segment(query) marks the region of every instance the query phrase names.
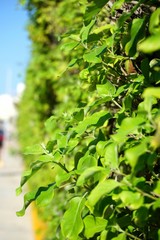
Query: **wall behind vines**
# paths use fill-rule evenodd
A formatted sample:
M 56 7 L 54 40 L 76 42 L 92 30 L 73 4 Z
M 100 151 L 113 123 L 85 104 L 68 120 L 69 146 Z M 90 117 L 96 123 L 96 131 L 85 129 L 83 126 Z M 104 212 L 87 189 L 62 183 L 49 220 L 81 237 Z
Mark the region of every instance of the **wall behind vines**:
M 20 141 L 27 157 L 28 171 L 24 173 L 17 193 L 20 193 L 24 184 L 29 181 L 32 190 L 24 196 L 24 206 L 17 214 L 22 216 L 31 202 L 35 201 L 42 217 L 48 225 L 46 239 L 69 239 L 73 240 L 82 239 L 160 239 L 159 207 L 160 199 L 159 163 L 160 129 L 159 123 L 160 115 L 159 107 L 160 89 L 159 85 L 160 79 L 160 9 L 158 0 L 144 1 L 134 1 L 124 0 L 110 1 L 104 0 L 54 1 L 26 0 L 24 5 L 29 13 L 30 19 L 28 26 L 29 35 L 32 42 L 32 58 L 28 67 L 26 77 L 26 88 L 19 107 L 19 117 L 18 121 Z

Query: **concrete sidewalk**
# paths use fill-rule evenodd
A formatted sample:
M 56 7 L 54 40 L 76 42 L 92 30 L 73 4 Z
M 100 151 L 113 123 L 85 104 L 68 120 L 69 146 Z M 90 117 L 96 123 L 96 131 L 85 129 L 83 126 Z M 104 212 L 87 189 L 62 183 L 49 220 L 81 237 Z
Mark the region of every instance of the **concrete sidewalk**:
M 6 140 L 4 148 L 2 154 L 2 166 L 0 166 L 0 240 L 13 240 L 11 239 L 20 240 L 34 240 L 34 236 L 32 226 L 32 221 L 30 213 L 30 209 L 28 209 L 24 217 L 16 217 L 16 211 L 18 211 L 22 208 L 23 204 L 23 196 L 16 197 L 15 190 L 19 185 L 20 180 L 23 169 L 23 165 L 20 156 L 16 154 L 12 155 L 11 152 L 12 148 L 14 145 L 13 140 Z

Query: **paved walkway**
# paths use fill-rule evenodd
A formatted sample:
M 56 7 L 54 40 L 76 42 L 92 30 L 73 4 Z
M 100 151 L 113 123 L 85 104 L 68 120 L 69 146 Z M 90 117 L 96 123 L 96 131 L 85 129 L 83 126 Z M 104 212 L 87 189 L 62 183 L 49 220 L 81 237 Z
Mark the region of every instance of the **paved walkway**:
M 14 151 L 13 144 L 13 140 L 6 140 L 2 155 L 3 164 L 0 168 L 0 240 L 13 240 L 11 239 L 20 240 L 34 240 L 34 237 L 32 229 L 32 222 L 30 213 L 30 209 L 28 209 L 24 217 L 17 217 L 15 212 L 22 208 L 23 204 L 23 194 L 17 197 L 15 193 L 15 189 L 19 186 L 20 179 L 23 169 L 22 161 L 19 155 L 11 153 Z

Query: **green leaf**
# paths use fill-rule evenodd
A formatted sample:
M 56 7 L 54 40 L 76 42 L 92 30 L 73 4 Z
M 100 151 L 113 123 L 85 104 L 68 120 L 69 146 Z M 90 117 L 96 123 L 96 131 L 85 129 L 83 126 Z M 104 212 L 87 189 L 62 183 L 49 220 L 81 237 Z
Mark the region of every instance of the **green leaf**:
M 150 54 L 156 51 L 160 50 L 160 43 L 159 38 L 160 40 L 160 34 L 155 35 L 151 36 L 150 36 L 146 39 L 138 44 L 138 50 L 141 52 L 148 54 Z
M 109 81 L 106 82 L 108 83 L 101 85 L 102 84 L 97 84 L 96 86 L 98 93 L 101 97 L 109 96 L 111 97 L 115 94 L 116 90 L 115 86 Z
M 101 182 L 93 189 L 88 197 L 88 199 L 86 203 L 89 208 L 91 211 L 92 212 L 95 205 L 103 196 L 108 194 L 112 191 L 117 187 L 120 186 L 120 182 L 118 182 L 112 179 L 109 179 L 103 182 Z
M 119 143 L 123 143 L 124 142 L 127 135 L 130 134 L 137 134 L 138 132 L 138 130 L 141 124 L 142 125 L 145 121 L 145 119 L 140 117 L 131 118 L 130 116 L 130 118 L 126 118 L 123 120 L 121 125 L 117 133 L 117 134 L 112 135 L 113 140 Z
M 132 23 L 131 32 L 131 37 L 130 41 L 126 44 L 125 49 L 125 51 L 127 55 L 132 57 L 136 54 L 137 48 L 137 44 L 140 39 L 142 39 L 143 35 L 143 31 L 145 19 L 144 19 L 136 18 L 138 19 L 133 19 Z
M 118 234 L 118 236 L 111 239 L 114 240 L 126 240 L 127 239 L 126 234 L 127 233 L 122 233 Z
M 107 146 L 105 146 L 104 164 L 106 166 L 113 170 L 114 169 L 118 169 L 119 162 L 118 161 L 118 153 L 117 144 L 112 142 L 110 143 L 108 143 Z
M 155 209 L 159 208 L 160 204 L 160 198 L 159 198 L 153 202 L 153 210 L 157 210 Z
M 88 36 L 92 28 L 95 23 L 95 19 L 91 20 L 91 21 L 87 26 L 83 26 L 83 28 L 81 30 L 80 35 L 82 43 L 86 43 L 86 42 L 88 38 Z
M 46 187 L 45 187 L 43 191 L 42 190 L 39 196 L 38 196 L 36 200 L 36 204 L 41 207 L 47 206 L 52 200 L 54 195 L 54 191 L 55 185 L 51 184 L 49 185 Z
M 85 225 L 84 234 L 87 239 L 88 239 L 92 238 L 95 234 L 104 230 L 106 226 L 108 221 L 107 220 L 100 217 L 94 217 L 93 215 L 89 215 L 84 218 L 84 227 Z
M 73 116 L 75 120 L 76 119 L 78 121 L 83 121 L 84 117 L 84 109 L 79 109 L 79 111 L 74 112 Z
M 70 43 L 66 43 L 61 46 L 61 50 L 71 51 L 72 50 L 79 45 L 79 42 L 68 42 Z
M 88 62 L 93 63 L 100 63 L 102 60 L 99 55 L 103 53 L 106 48 L 106 44 L 103 45 L 99 47 L 97 47 L 93 49 L 88 53 L 86 53 L 83 55 L 83 59 Z
M 81 79 L 88 79 L 89 75 L 89 71 L 87 67 L 86 69 L 83 69 L 80 73 L 79 75 Z
M 153 97 L 160 98 L 160 87 L 150 87 L 146 89 L 145 88 L 143 95 L 144 98 Z
M 19 195 L 22 191 L 22 186 L 35 174 L 38 170 L 42 168 L 42 167 L 45 163 L 43 162 L 38 161 L 34 162 L 31 166 L 31 169 L 25 171 L 22 176 L 21 178 L 20 187 L 19 186 L 16 190 L 16 194 Z
M 35 155 L 46 153 L 46 151 L 42 145 L 40 144 L 34 144 L 36 145 L 28 146 L 26 147 L 24 153 L 26 155 L 33 154 L 37 154 Z
M 91 126 L 93 126 L 97 125 L 97 127 L 99 126 L 98 122 L 101 124 L 99 125 L 103 125 L 105 121 L 109 119 L 111 117 L 110 113 L 107 112 L 103 110 L 102 111 L 93 113 L 92 115 L 86 117 L 83 121 L 79 122 L 78 126 L 75 128 L 75 132 L 79 134 L 80 134 L 84 133 L 87 129 L 88 128 Z
M 90 52 L 92 53 L 86 53 L 83 55 L 83 59 L 87 62 L 92 63 L 101 63 L 102 61 L 102 59 L 101 58 L 96 56 L 94 52 Z
M 139 208 L 135 211 L 133 213 L 133 217 L 134 221 L 137 226 L 144 227 L 149 216 L 149 212 L 148 208 L 144 205 L 143 206 Z
M 108 169 L 104 169 L 103 167 L 94 166 L 89 168 L 88 168 L 84 170 L 80 176 L 77 181 L 77 186 L 81 186 L 85 184 L 87 181 L 87 184 L 91 184 L 91 185 L 99 181 L 100 181 L 104 180 L 108 175 L 109 177 L 110 171 L 108 167 Z
M 24 195 L 24 204 L 22 209 L 16 213 L 18 217 L 19 216 L 23 216 L 25 214 L 25 210 L 26 210 L 28 206 L 40 196 L 42 192 L 48 190 L 49 187 L 50 189 L 50 187 L 55 185 L 55 183 L 51 183 L 53 184 L 50 184 L 46 187 L 41 187 L 37 190 L 30 192 Z M 45 199 L 40 198 L 39 203 L 40 203 L 44 204 L 42 202 L 44 201 L 45 203 Z
M 115 2 L 114 3 L 112 7 L 112 12 L 115 10 L 120 9 L 125 1 L 126 0 L 118 0 Z
M 136 165 L 140 156 L 145 153 L 146 153 L 147 149 L 147 145 L 146 141 L 143 141 L 143 142 L 131 148 L 126 150 L 125 154 L 125 158 L 126 157 L 128 161 L 132 168 L 133 166 L 133 169 Z
M 68 136 L 63 134 L 64 133 L 59 133 L 61 134 L 57 134 L 57 144 L 59 149 L 64 148 L 67 146 Z
M 90 156 L 87 152 L 87 154 L 81 158 L 80 159 L 77 166 L 77 171 L 75 171 L 79 174 L 80 174 L 86 169 L 93 166 L 97 166 L 97 159 L 91 155 Z
M 150 18 L 149 26 L 149 30 L 150 34 L 160 34 L 160 8 L 157 8 L 152 14 Z
M 54 156 L 50 155 L 43 155 L 38 157 L 38 161 L 33 162 L 30 166 L 30 169 L 25 171 L 24 172 L 21 178 L 20 186 L 23 186 L 29 179 L 31 177 L 40 169 L 46 164 L 52 162 L 53 162 L 54 158 Z
M 160 180 L 156 182 L 156 186 L 153 191 L 155 193 L 158 195 L 160 195 Z
M 73 59 L 69 62 L 68 67 L 71 67 L 75 65 L 78 60 L 79 59 L 75 58 Z
M 55 179 L 57 187 L 58 187 L 63 183 L 69 180 L 70 176 L 71 176 L 72 172 L 67 173 L 69 172 L 67 172 L 59 166 L 58 165 L 56 166 L 55 167 L 56 176 Z
M 128 209 L 134 210 L 140 208 L 143 204 L 144 200 L 142 195 L 139 192 L 125 191 L 126 190 L 122 191 L 123 192 L 119 193 L 119 197 L 124 205 L 124 206 L 130 208 Z
M 83 208 L 85 203 L 85 199 L 82 197 L 76 197 L 72 199 L 71 198 L 69 208 L 64 214 L 61 223 L 61 227 L 63 236 L 67 239 L 73 240 L 77 239 L 79 234 L 83 229 L 83 223 L 81 215 L 82 213 Z
M 101 9 L 109 0 L 100 0 L 102 1 L 96 0 L 92 0 L 89 5 L 88 7 L 87 5 L 86 11 L 84 16 L 84 20 L 86 24 L 87 23 L 90 21 L 91 21 L 92 18 L 96 16 L 96 15 Z
M 104 156 L 105 150 L 105 146 L 107 145 L 107 141 L 99 141 L 96 146 L 96 152 L 99 154 L 97 155 Z

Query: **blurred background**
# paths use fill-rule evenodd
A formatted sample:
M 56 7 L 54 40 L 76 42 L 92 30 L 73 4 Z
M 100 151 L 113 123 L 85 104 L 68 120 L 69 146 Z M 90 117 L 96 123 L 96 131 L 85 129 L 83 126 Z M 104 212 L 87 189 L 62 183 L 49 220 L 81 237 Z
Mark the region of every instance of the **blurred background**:
M 16 122 L 17 113 L 16 106 L 25 87 L 24 80 L 25 70 L 28 62 L 30 49 L 30 45 L 25 28 L 27 21 L 27 14 L 18 3 L 18 0 L 8 0 L 4 1 L 1 1 L 0 28 L 1 37 L 0 38 L 0 135 L 1 139 L 0 154 L 0 204 L 0 239 L 7 240 L 11 239 L 32 240 L 33 238 L 32 231 L 31 216 L 29 212 L 23 219 L 16 216 L 16 211 L 22 208 L 23 201 L 23 197 L 19 198 L 16 196 L 15 191 L 19 184 L 23 168 L 22 158 L 18 152 L 17 135 L 15 122 Z

